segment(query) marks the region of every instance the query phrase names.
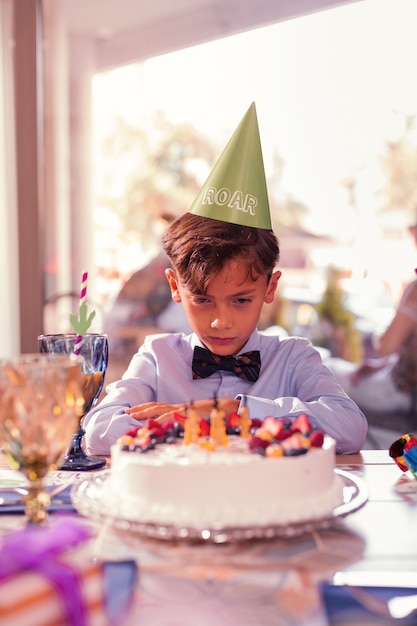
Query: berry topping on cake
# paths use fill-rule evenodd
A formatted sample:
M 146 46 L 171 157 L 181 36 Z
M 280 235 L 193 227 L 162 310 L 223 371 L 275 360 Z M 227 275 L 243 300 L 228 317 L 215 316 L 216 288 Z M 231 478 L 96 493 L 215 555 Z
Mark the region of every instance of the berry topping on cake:
M 234 412 L 230 412 L 226 419 L 226 425 L 229 430 L 238 430 L 240 427 L 241 421 L 241 417 L 238 413 Z
M 210 433 L 210 424 L 209 420 L 205 418 L 201 418 L 199 421 L 200 432 L 200 436 L 203 437 L 208 437 Z
M 293 456 L 307 453 L 308 449 L 322 447 L 324 440 L 324 433 L 317 428 L 313 428 L 308 417 L 304 412 L 293 419 L 287 417 L 279 418 L 271 416 L 266 417 L 263 421 L 257 418 L 250 419 L 246 411 L 243 415 L 233 412 L 226 416 L 215 407 L 208 418 L 200 418 L 191 405 L 185 415 L 174 413 L 173 419 L 163 425 L 154 419 L 148 419 L 145 424 L 129 430 L 118 440 L 118 444 L 125 450 L 143 452 L 154 448 L 158 444 L 171 444 L 178 443 L 187 446 L 192 444 L 211 451 L 228 446 L 228 436 L 238 436 L 248 440 L 248 451 L 268 457 Z
M 311 425 L 307 416 L 305 413 L 300 413 L 295 419 L 292 424 L 292 428 L 293 430 L 297 430 L 302 433 L 304 434 L 308 433 L 311 429 Z

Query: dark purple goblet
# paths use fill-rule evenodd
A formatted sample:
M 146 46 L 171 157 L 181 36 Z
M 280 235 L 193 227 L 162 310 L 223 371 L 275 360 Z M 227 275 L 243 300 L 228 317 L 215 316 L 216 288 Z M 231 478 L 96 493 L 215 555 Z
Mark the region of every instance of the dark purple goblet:
M 96 404 L 104 384 L 104 380 L 108 362 L 108 339 L 106 334 L 88 333 L 83 336 L 78 355 L 82 358 L 81 367 L 81 375 L 82 391 L 84 399 L 84 408 L 80 419 L 78 431 L 73 436 L 71 446 L 60 469 L 78 471 L 98 469 L 106 465 L 106 459 L 96 456 L 87 456 L 83 448 L 82 443 L 85 432 L 82 426 L 82 418 Z M 44 334 L 38 336 L 39 347 L 40 353 L 65 354 L 69 355 L 73 354 L 77 338 L 77 334 Z

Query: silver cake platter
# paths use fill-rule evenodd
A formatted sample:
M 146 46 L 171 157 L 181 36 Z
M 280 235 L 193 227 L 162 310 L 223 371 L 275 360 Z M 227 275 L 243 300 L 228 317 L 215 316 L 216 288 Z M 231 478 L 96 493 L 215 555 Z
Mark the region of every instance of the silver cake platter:
M 366 503 L 368 498 L 368 492 L 365 483 L 358 477 L 346 471 L 339 469 L 334 469 L 335 474 L 339 475 L 343 482 L 343 498 L 341 504 L 334 508 L 330 514 L 324 517 L 304 520 L 294 523 L 263 526 L 208 528 L 188 528 L 173 524 L 160 524 L 131 519 L 126 515 L 120 514 L 120 508 L 112 502 L 108 502 L 103 493 L 103 488 L 110 475 L 92 476 L 74 486 L 71 492 L 71 498 L 74 506 L 80 514 L 97 522 L 105 522 L 119 530 L 128 531 L 144 537 L 171 541 L 178 540 L 209 542 L 217 544 L 255 540 L 265 540 L 277 538 L 291 538 L 330 527 L 335 521 L 356 511 Z

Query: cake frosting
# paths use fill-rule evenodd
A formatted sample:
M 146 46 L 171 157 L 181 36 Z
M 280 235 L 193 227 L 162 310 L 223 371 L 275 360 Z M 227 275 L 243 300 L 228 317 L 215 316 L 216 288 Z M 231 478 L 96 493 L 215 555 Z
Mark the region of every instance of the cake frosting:
M 335 460 L 335 440 L 310 428 L 306 416 L 302 416 L 301 427 L 305 432 L 300 432 L 300 423 L 269 418 L 260 426 L 248 428 L 246 436 L 238 436 L 239 428 L 226 428 L 217 433 L 218 440 L 213 445 L 213 437 L 208 430 L 201 436 L 202 429 L 198 428 L 194 439 L 188 422 L 183 423 L 182 438 L 172 437 L 172 430 L 165 428 L 163 435 L 159 425 L 154 426 L 155 437 L 149 436 L 153 427 L 136 429 L 120 439 L 111 449 L 111 473 L 106 485 L 106 496 L 114 505 L 123 519 L 202 530 L 208 529 L 280 525 L 320 519 L 329 515 L 343 501 L 343 480 L 334 472 Z

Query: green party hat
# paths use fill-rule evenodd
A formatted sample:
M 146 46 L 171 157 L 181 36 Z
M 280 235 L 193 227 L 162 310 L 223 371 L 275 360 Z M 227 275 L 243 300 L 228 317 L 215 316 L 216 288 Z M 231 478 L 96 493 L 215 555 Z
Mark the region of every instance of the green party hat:
M 269 205 L 255 103 L 253 102 L 215 164 L 211 172 L 189 210 L 193 214 L 226 222 L 263 229 L 272 230 L 272 226 Z

